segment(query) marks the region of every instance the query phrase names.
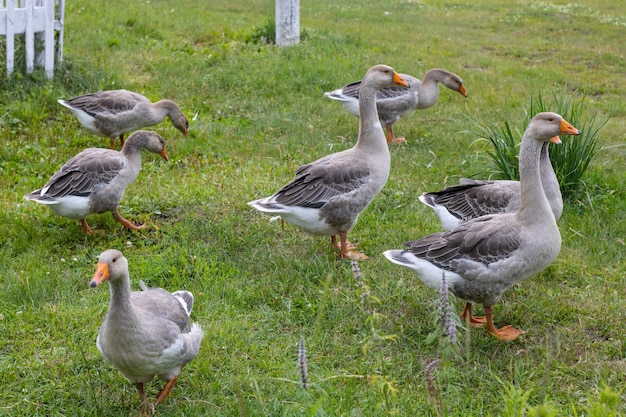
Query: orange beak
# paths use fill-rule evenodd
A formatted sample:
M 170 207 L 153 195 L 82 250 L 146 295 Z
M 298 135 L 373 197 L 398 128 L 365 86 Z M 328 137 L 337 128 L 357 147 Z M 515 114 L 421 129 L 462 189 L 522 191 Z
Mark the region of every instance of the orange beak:
M 90 283 L 90 287 L 95 287 L 109 279 L 109 273 L 108 264 L 99 262 L 96 267 L 95 273 Z
M 557 144 L 561 144 L 562 143 L 559 136 L 557 136 L 559 135 L 555 136 L 549 139 L 549 143 L 550 142 Z
M 164 160 L 168 161 L 169 159 L 168 155 L 166 151 L 165 146 L 162 151 L 162 152 L 159 153 L 159 154 Z
M 566 135 L 580 135 L 581 133 L 579 130 L 574 127 L 568 122 L 566 120 L 562 119 L 560 123 L 560 130 L 559 134 Z
M 466 97 L 468 96 L 468 94 L 464 86 L 461 84 L 458 90 L 458 92 L 462 94 L 465 98 Z
M 394 72 L 393 77 L 393 85 L 409 88 L 409 85 L 405 79 L 400 76 L 397 72 Z

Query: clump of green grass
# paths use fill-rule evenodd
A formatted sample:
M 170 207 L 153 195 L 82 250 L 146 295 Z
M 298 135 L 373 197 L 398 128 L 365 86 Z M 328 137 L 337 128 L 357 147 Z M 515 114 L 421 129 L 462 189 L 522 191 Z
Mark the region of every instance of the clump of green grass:
M 583 185 L 584 174 L 597 152 L 597 144 L 600 130 L 607 123 L 608 118 L 598 118 L 596 114 L 586 115 L 584 111 L 585 98 L 574 100 L 567 97 L 554 95 L 552 101 L 548 102 L 544 101 L 542 95 L 538 94 L 536 98 L 531 97 L 529 106 L 523 108 L 524 116 L 520 128 L 515 128 L 509 120 L 491 125 L 473 121 L 478 130 L 492 145 L 492 149 L 488 153 L 491 158 L 495 175 L 503 179 L 518 180 L 519 176 L 518 159 L 519 147 L 523 133 L 531 120 L 537 113 L 548 111 L 556 112 L 562 116 L 581 131 L 581 136 L 563 141 L 562 146 L 550 146 L 550 159 L 560 184 L 562 193 L 566 197 L 571 195 Z
M 271 18 L 266 20 L 264 24 L 258 26 L 254 26 L 249 33 L 245 36 L 245 40 L 247 43 L 260 44 L 276 44 L 276 24 L 274 19 Z

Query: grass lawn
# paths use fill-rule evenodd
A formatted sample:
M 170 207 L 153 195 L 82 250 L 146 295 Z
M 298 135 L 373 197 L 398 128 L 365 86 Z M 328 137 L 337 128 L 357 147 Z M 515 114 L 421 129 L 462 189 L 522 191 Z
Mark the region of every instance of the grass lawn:
M 66 3 L 64 61 L 50 82 L 40 73 L 24 76 L 19 58 L 13 78 L 0 78 L 0 416 L 125 416 L 138 414 L 141 403 L 134 387 L 100 357 L 94 341 L 110 300 L 107 288 L 89 288 L 98 255 L 107 248 L 119 248 L 128 259 L 134 289 L 140 280 L 169 290 L 188 289 L 196 295 L 193 317 L 206 333 L 199 356 L 184 369 L 168 400 L 156 409 L 159 415 L 271 416 L 609 416 L 626 415 L 626 263 L 625 259 L 626 107 L 626 3 L 612 0 L 547 1 L 323 0 L 301 3 L 302 43 L 286 49 L 253 42 L 271 27 L 275 2 L 267 0 L 156 0 L 136 2 L 75 0 Z M 416 196 L 457 182 L 460 177 L 488 178 L 492 170 L 487 145 L 470 121 L 519 123 L 533 95 L 584 99 L 587 114 L 610 118 L 599 134 L 598 152 L 576 193 L 567 197 L 560 227 L 563 243 L 560 255 L 548 269 L 506 292 L 496 309 L 496 325 L 511 324 L 527 332 L 512 343 L 499 342 L 483 331 L 459 327 L 456 345 L 440 336 L 437 294 L 425 288 L 414 274 L 383 259 L 382 252 L 439 230 L 439 220 Z M 329 239 L 310 236 L 253 211 L 246 203 L 274 192 L 291 178 L 297 166 L 354 144 L 359 121 L 322 94 L 358 79 L 377 62 L 420 78 L 429 68 L 442 67 L 463 77 L 469 98 L 443 88 L 437 105 L 414 113 L 394 125 L 395 135 L 407 137 L 408 145 L 391 145 L 392 167 L 388 185 L 361 216 L 350 237 L 371 259 L 359 263 L 360 275 L 329 249 Z M 143 232 L 126 231 L 108 213 L 87 218 L 95 233 L 85 237 L 79 223 L 52 214 L 46 207 L 22 200 L 23 195 L 41 187 L 64 162 L 86 147 L 108 147 L 108 139 L 90 135 L 57 100 L 103 89 L 135 90 L 154 100 L 170 97 L 191 119 L 190 136 L 185 138 L 167 121 L 152 128 L 166 139 L 170 162 L 144 152 L 142 172 L 122 198 L 120 213 L 129 219 L 150 224 Z M 299 385 L 298 346 L 304 339 L 308 361 L 308 390 Z M 161 388 L 156 382 L 148 386 L 151 396 Z M 453 308 L 460 311 L 464 302 L 452 299 Z

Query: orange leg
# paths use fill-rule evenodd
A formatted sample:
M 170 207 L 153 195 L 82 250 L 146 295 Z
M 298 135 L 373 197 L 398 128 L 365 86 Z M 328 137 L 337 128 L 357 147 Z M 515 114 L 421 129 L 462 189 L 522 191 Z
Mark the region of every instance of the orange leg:
M 487 331 L 498 339 L 504 341 L 510 341 L 516 339 L 517 337 L 525 332 L 512 326 L 508 325 L 503 327 L 499 329 L 496 329 L 493 322 L 493 306 L 488 307 L 484 306 L 486 319 Z
M 339 232 L 340 242 L 341 243 L 337 243 L 336 236 L 331 236 L 331 244 L 335 247 L 339 248 L 341 257 L 354 260 L 364 260 L 368 259 L 368 256 L 361 252 L 355 249 L 357 247 L 347 240 L 347 231 L 343 231 Z
M 406 144 L 407 142 L 405 138 L 403 137 L 395 137 L 392 130 L 392 124 L 388 124 L 385 128 L 385 134 L 387 141 L 387 143 L 402 143 Z
M 345 258 L 347 258 L 347 255 L 350 250 L 356 247 L 347 240 L 347 232 L 340 232 L 339 234 L 340 238 L 340 242 L 337 242 L 336 235 L 331 236 L 331 245 L 332 247 L 340 250 L 340 255 Z
M 348 258 L 348 244 L 350 244 L 351 248 L 351 250 L 355 246 L 348 242 L 347 237 L 347 232 L 345 231 L 341 231 L 339 232 L 340 240 L 340 253 L 342 257 L 347 258 Z
M 146 224 L 145 223 L 139 226 L 136 226 L 129 221 L 123 218 L 119 213 L 120 212 L 114 211 L 116 212 L 112 212 L 112 214 L 116 220 L 117 220 L 122 223 L 124 227 L 135 230 L 140 230 L 144 228 L 145 228 Z
M 142 405 L 141 412 L 141 416 L 150 416 L 154 414 L 154 406 L 150 404 L 148 404 L 147 398 L 144 390 L 143 383 L 137 383 L 136 386 L 141 399 Z M 151 408 L 150 413 L 148 413 L 148 406 Z
M 470 324 L 470 326 L 478 328 L 482 327 L 487 321 L 485 317 L 478 317 L 472 315 L 472 310 L 473 306 L 471 303 L 467 302 L 465 306 L 463 311 L 460 316 L 463 322 L 466 322 Z
M 116 137 L 112 137 L 111 139 L 110 137 L 110 149 L 115 150 L 115 142 L 117 138 Z M 123 147 L 124 143 L 124 135 L 122 132 L 119 137 L 121 143 L 121 147 Z
M 84 218 L 82 220 L 81 218 L 81 223 L 82 229 L 85 234 L 89 235 L 93 233 L 92 229 L 91 229 Z
M 177 380 L 178 376 L 178 375 L 173 378 L 167 382 L 167 383 L 162 390 L 158 393 L 155 405 L 157 405 L 164 401 L 168 396 Z

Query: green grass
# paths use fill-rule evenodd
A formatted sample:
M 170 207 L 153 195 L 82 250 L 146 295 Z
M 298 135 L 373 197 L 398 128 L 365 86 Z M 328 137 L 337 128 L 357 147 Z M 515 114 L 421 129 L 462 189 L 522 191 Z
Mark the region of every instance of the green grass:
M 77 0 L 66 4 L 65 60 L 49 83 L 42 74 L 0 76 L 0 372 L 0 415 L 23 416 L 82 415 L 137 415 L 140 401 L 133 386 L 99 356 L 94 342 L 109 299 L 106 289 L 88 287 L 100 251 L 120 248 L 128 259 L 135 289 L 139 280 L 172 290 L 186 288 L 197 296 L 193 316 L 206 331 L 199 357 L 186 367 L 169 399 L 157 409 L 160 415 L 268 416 L 384 416 L 626 415 L 623 386 L 626 377 L 625 240 L 626 84 L 623 47 L 626 4 L 605 0 L 583 0 L 576 3 L 487 1 L 301 2 L 301 25 L 307 36 L 300 46 L 285 49 L 251 41 L 274 15 L 274 1 L 165 1 L 137 2 Z M 458 329 L 458 343 L 452 347 L 440 337 L 437 294 L 425 288 L 413 274 L 386 261 L 380 253 L 440 229 L 437 217 L 416 199 L 420 193 L 457 183 L 459 177 L 486 177 L 490 174 L 488 146 L 475 135 L 467 118 L 520 125 L 525 116 L 522 110 L 535 94 L 585 100 L 585 111 L 609 119 L 598 135 L 597 152 L 582 179 L 587 187 L 568 199 L 559 224 L 563 240 L 562 252 L 550 268 L 508 291 L 496 308 L 496 325 L 512 324 L 528 332 L 513 343 L 498 342 L 482 331 Z M 359 78 L 376 62 L 419 77 L 434 66 L 449 69 L 464 78 L 468 99 L 443 89 L 438 104 L 398 122 L 393 129 L 410 143 L 392 148 L 392 171 L 386 188 L 362 215 L 350 238 L 372 258 L 359 264 L 363 278 L 356 278 L 349 262 L 337 258 L 326 239 L 308 236 L 288 225 L 284 228 L 249 208 L 245 202 L 270 194 L 289 180 L 300 164 L 352 145 L 357 135 L 357 120 L 322 94 Z M 174 99 L 192 120 L 189 138 L 184 138 L 167 121 L 153 128 L 166 138 L 170 162 L 145 154 L 142 173 L 123 198 L 120 213 L 137 222 L 146 221 L 152 226 L 140 233 L 126 231 L 108 214 L 88 218 L 96 234 L 84 237 L 79 225 L 21 197 L 42 185 L 65 161 L 87 146 L 107 147 L 108 140 L 88 134 L 56 100 L 101 89 L 128 88 L 154 99 Z M 302 337 L 306 343 L 310 388 L 299 387 L 298 347 Z M 429 379 L 425 368 L 438 359 Z M 453 299 L 453 309 L 460 310 L 462 302 Z

